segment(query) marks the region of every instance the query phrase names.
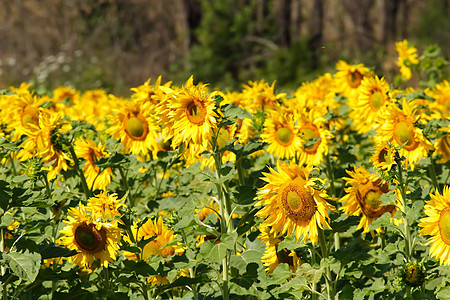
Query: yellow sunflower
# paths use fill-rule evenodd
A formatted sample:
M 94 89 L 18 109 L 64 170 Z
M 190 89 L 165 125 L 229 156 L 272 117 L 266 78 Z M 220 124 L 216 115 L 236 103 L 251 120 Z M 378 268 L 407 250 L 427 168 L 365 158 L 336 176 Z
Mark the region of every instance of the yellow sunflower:
M 120 230 L 115 223 L 104 223 L 96 220 L 96 216 L 91 216 L 81 203 L 78 208 L 70 208 L 68 219 L 64 221 L 67 225 L 60 232 L 64 236 L 60 238 L 59 243 L 65 246 L 71 250 L 79 251 L 79 253 L 69 258 L 73 263 L 83 268 L 89 269 L 93 267 L 94 261 L 98 259 L 101 266 L 106 267 L 111 263 L 115 261 L 121 237 Z
M 279 249 L 279 245 L 282 241 L 283 237 L 279 236 L 267 226 L 261 226 L 260 230 L 262 234 L 258 237 L 262 240 L 262 243 L 266 243 L 265 251 L 261 259 L 263 264 L 266 268 L 266 272 L 272 273 L 279 264 L 284 263 L 288 264 L 290 270 L 294 273 L 296 272 L 298 266 L 302 264 L 302 262 L 295 251 L 284 249 Z
M 372 159 L 370 159 L 375 167 L 386 171 L 390 171 L 391 169 L 396 163 L 394 159 L 395 156 L 394 151 L 388 144 L 384 143 L 380 143 L 376 145 L 375 152 L 371 158 Z
M 362 82 L 365 77 L 372 75 L 372 72 L 366 67 L 362 64 L 350 65 L 344 61 L 341 60 L 336 63 L 336 69 L 339 71 L 334 75 L 335 83 L 335 87 L 337 88 L 337 92 L 349 98 L 350 104 L 357 100 L 359 93 L 358 89 Z
M 407 40 L 403 40 L 403 41 L 396 42 L 395 46 L 399 56 L 397 62 L 397 64 L 400 68 L 401 75 L 406 79 L 410 79 L 412 76 L 410 65 L 414 65 L 419 63 L 417 52 L 417 49 L 408 45 L 408 41 Z
M 434 146 L 435 146 L 435 153 L 439 155 L 442 155 L 442 159 L 438 162 L 443 163 L 450 161 L 450 126 L 447 126 L 445 127 L 440 128 L 438 132 L 445 132 L 447 133 L 443 136 L 437 139 Z
M 170 89 L 172 82 L 168 82 L 162 85 L 161 84 L 162 77 L 160 75 L 152 86 L 150 83 L 152 78 L 149 78 L 144 84 L 137 87 L 130 89 L 134 92 L 131 98 L 137 102 L 144 103 L 150 103 L 150 109 L 152 110 L 154 106 L 158 103 L 158 97 L 155 96 L 165 93 L 158 87 L 162 86 Z
M 317 244 L 318 240 L 318 227 L 331 229 L 327 221 L 328 217 L 328 210 L 335 210 L 335 208 L 324 199 L 328 197 L 325 191 L 321 191 L 314 188 L 318 183 L 324 181 L 318 178 L 308 178 L 313 167 L 309 166 L 302 169 L 298 164 L 291 163 L 291 166 L 278 160 L 277 165 L 277 171 L 269 167 L 270 173 L 263 173 L 265 177 L 261 178 L 268 183 L 259 190 L 257 198 L 260 200 L 256 205 L 265 205 L 262 209 L 257 212 L 257 216 L 265 219 L 263 223 L 266 226 L 271 226 L 276 233 L 289 236 L 294 232 L 297 241 L 302 237 L 303 242 L 310 240 L 313 244 Z
M 86 179 L 88 186 L 92 191 L 97 189 L 104 190 L 110 184 L 113 173 L 111 168 L 104 169 L 100 174 L 100 167 L 93 165 L 97 161 L 102 157 L 109 156 L 105 150 L 105 146 L 101 144 L 97 145 L 91 140 L 88 139 L 84 140 L 79 140 L 75 141 L 75 152 L 77 157 L 85 159 L 85 165 L 83 169 Z
M 436 85 L 433 89 L 427 89 L 425 92 L 435 99 L 435 101 L 430 103 L 430 105 L 433 109 L 433 110 L 443 114 L 444 117 L 448 117 L 450 113 L 450 82 L 447 80 L 443 80 L 443 81 L 437 84 Z
M 274 109 L 277 106 L 278 102 L 283 101 L 287 93 L 275 93 L 275 81 L 270 85 L 263 80 L 258 81 L 249 81 L 247 86 L 244 83 L 242 92 L 244 99 L 245 107 L 250 113 L 255 113 L 259 111 L 266 111 Z
M 420 232 L 421 235 L 431 235 L 428 244 L 431 244 L 430 251 L 430 255 L 438 260 L 439 260 L 440 265 L 450 265 L 450 186 L 445 186 L 442 196 L 439 192 L 430 195 L 432 200 L 426 202 L 424 209 L 427 217 L 421 219 L 420 227 L 423 227 Z
M 92 212 L 92 214 L 99 215 L 105 219 L 112 219 L 117 216 L 121 215 L 120 209 L 127 207 L 124 203 L 125 198 L 118 199 L 118 195 L 114 193 L 109 195 L 104 191 L 94 197 L 89 198 L 87 204 L 86 210 Z
M 214 111 L 216 107 L 214 97 L 219 92 L 208 93 L 206 86 L 202 84 L 194 85 L 192 75 L 180 90 L 176 91 L 172 89 L 160 87 L 166 94 L 166 100 L 161 101 L 156 109 L 159 117 L 159 124 L 163 126 L 163 134 L 166 141 L 172 139 L 171 147 L 175 149 L 182 144 L 189 148 L 192 143 L 200 145 L 205 149 L 208 145 L 217 123 L 216 119 L 217 115 Z
M 301 147 L 298 153 L 298 160 L 300 165 L 305 164 L 317 166 L 323 161 L 323 156 L 328 154 L 328 147 L 332 134 L 325 128 L 325 119 L 321 117 L 320 112 L 311 109 L 307 115 L 303 114 L 298 118 L 299 125 L 298 134 L 300 138 Z
M 123 101 L 121 107 L 113 111 L 114 113 L 110 122 L 112 126 L 107 130 L 114 138 L 118 138 L 124 146 L 124 152 L 130 152 L 135 155 L 140 155 L 145 156 L 150 152 L 157 152 L 158 147 L 156 143 L 157 132 L 159 128 L 155 123 L 150 113 L 146 104 L 141 104 L 134 101 Z
M 71 159 L 63 150 L 63 145 L 60 139 L 61 132 L 70 129 L 70 125 L 62 122 L 62 112 L 56 112 L 45 109 L 40 109 L 39 114 L 38 126 L 35 131 L 27 131 L 28 138 L 20 145 L 24 148 L 17 154 L 21 160 L 26 160 L 36 155 L 42 158 L 45 163 L 51 163 L 51 167 L 47 176 L 49 181 L 53 179 L 63 170 L 67 170 Z
M 180 254 L 185 251 L 177 245 L 170 245 L 166 246 L 166 244 L 170 243 L 176 238 L 176 234 L 172 231 L 167 228 L 163 223 L 163 219 L 160 217 L 157 219 L 152 220 L 150 219 L 138 228 L 136 222 L 132 227 L 132 233 L 136 241 L 143 239 L 148 239 L 153 237 L 156 235 L 155 239 L 145 245 L 143 249 L 141 249 L 141 259 L 146 261 L 152 255 L 157 255 L 161 256 L 165 258 L 172 255 L 176 254 Z M 127 259 L 133 260 L 137 260 L 136 254 L 125 251 L 124 254 Z M 125 240 L 129 241 L 129 237 Z
M 340 209 L 348 216 L 357 216 L 362 215 L 360 222 L 356 230 L 363 228 L 363 234 L 369 232 L 369 225 L 375 220 L 387 212 L 393 217 L 397 209 L 395 205 L 382 205 L 382 202 L 378 199 L 385 193 L 389 192 L 388 183 L 383 181 L 378 175 L 369 173 L 364 167 L 358 167 L 353 171 L 345 171 L 352 177 L 343 177 L 350 186 L 345 189 L 347 194 L 338 201 L 344 203 Z M 381 229 L 377 229 L 378 232 Z
M 301 148 L 301 140 L 298 134 L 298 127 L 295 123 L 295 119 L 294 115 L 290 115 L 279 112 L 273 112 L 266 119 L 264 123 L 263 133 L 261 135 L 261 139 L 268 144 L 267 152 L 272 153 L 277 157 L 281 159 L 285 158 L 290 159 L 294 158 L 296 154 Z
M 398 108 L 395 104 L 388 106 L 386 112 L 381 115 L 376 126 L 375 127 L 378 133 L 374 137 L 376 143 L 382 143 L 391 142 L 394 146 L 398 147 L 405 144 L 400 150 L 400 155 L 406 157 L 405 164 L 408 165 L 413 170 L 419 159 L 427 156 L 428 151 L 432 149 L 432 145 L 424 136 L 421 129 L 413 125 L 420 120 L 420 115 L 417 116 L 415 112 L 411 108 L 407 100 L 403 100 L 402 109 Z
M 362 80 L 359 90 L 360 91 L 358 99 L 351 111 L 350 116 L 357 131 L 361 133 L 366 133 L 373 129 L 376 119 L 381 111 L 385 109 L 391 99 L 388 96 L 389 86 L 385 79 L 375 76 L 373 77 L 367 77 Z

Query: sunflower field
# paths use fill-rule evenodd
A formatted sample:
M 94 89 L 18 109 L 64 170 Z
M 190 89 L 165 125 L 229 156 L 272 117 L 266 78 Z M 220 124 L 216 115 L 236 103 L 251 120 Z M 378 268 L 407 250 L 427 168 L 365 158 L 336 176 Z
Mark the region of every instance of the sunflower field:
M 0 90 L 0 291 L 3 299 L 371 299 L 450 299 L 450 89 L 448 65 L 439 48 L 431 46 L 420 53 L 405 40 L 396 43 L 399 72 L 391 83 L 367 66 L 339 61 L 333 74 L 326 73 L 309 82 L 302 83 L 295 91 L 277 92 L 274 84 L 263 80 L 244 83 L 240 91 L 220 91 L 204 83 L 194 83 L 193 75 L 181 87 L 159 77 L 134 88 L 129 98 L 118 97 L 103 90 L 80 91 L 70 87 L 60 87 L 52 91 L 33 90 L 31 83 Z M 420 87 L 409 85 L 415 79 Z

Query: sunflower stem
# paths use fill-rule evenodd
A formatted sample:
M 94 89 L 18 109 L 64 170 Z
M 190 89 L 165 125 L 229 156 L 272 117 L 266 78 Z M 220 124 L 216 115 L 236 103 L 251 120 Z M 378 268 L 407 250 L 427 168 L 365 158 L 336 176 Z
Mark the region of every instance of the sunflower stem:
M 395 157 L 395 158 L 397 166 L 397 171 L 399 186 L 401 194 L 401 202 L 403 209 L 402 213 L 405 233 L 405 253 L 407 262 L 410 262 L 411 260 L 412 253 L 411 252 L 412 247 L 411 242 L 411 235 L 410 228 L 408 220 L 406 216 L 406 191 L 404 182 L 403 177 L 403 168 L 397 151 Z
M 242 157 L 238 159 L 236 163 L 238 174 L 239 185 L 242 186 L 244 186 L 245 183 L 244 178 L 242 163 L 243 158 Z
M 77 156 L 75 152 L 74 148 L 72 144 L 71 143 L 69 147 L 68 147 L 72 157 L 74 161 L 74 166 L 80 178 L 82 187 L 85 194 L 87 198 L 88 199 L 93 196 L 93 195 L 88 186 L 86 180 L 84 173 L 80 168 L 80 164 Z
M 437 180 L 437 177 L 435 168 L 434 161 L 432 156 L 430 156 L 430 167 L 429 165 L 430 176 L 432 180 L 433 186 L 435 190 L 435 191 L 440 192 L 439 189 L 439 184 Z
M 219 206 L 221 217 L 221 234 L 228 233 L 232 231 L 232 222 L 230 222 L 231 201 L 226 189 L 225 190 L 224 185 L 221 179 L 221 174 L 220 174 L 222 158 L 220 152 L 214 154 L 215 166 L 215 173 L 217 181 L 217 189 L 219 200 Z M 228 286 L 230 266 L 229 263 L 229 255 L 226 255 L 222 261 L 222 295 L 223 299 L 228 300 L 229 298 L 229 286 Z
M 130 203 L 129 203 L 131 208 L 135 207 L 135 200 L 131 190 L 128 184 L 127 178 L 126 175 L 121 166 L 119 166 L 117 167 L 121 176 L 122 183 L 124 187 L 128 192 L 128 198 Z
M 331 270 L 329 265 L 327 265 L 325 269 L 326 270 L 326 274 L 325 278 L 327 290 L 328 298 L 328 300 L 333 300 L 335 299 L 335 295 L 334 286 L 332 282 Z M 323 259 L 327 259 L 329 255 L 329 249 L 327 249 L 327 245 L 326 243 L 324 231 L 322 228 L 318 228 L 318 232 L 319 244 L 321 250 L 322 256 Z
M 13 174 L 15 176 L 17 176 L 17 171 L 15 165 L 15 163 L 13 157 L 11 153 L 9 153 L 9 158 L 11 162 Z

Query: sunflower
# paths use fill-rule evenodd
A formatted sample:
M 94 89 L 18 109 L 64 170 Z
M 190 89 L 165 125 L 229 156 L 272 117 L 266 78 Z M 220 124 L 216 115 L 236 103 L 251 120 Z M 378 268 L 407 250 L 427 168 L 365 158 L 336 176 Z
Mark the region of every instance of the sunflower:
M 111 263 L 115 261 L 121 237 L 120 230 L 115 223 L 106 223 L 98 221 L 94 215 L 90 215 L 84 206 L 81 203 L 78 208 L 70 208 L 68 219 L 64 221 L 67 225 L 60 232 L 64 236 L 60 238 L 59 243 L 65 246 L 71 250 L 77 250 L 79 253 L 69 258 L 71 261 L 82 268 L 91 269 L 95 260 L 99 260 L 101 266 L 106 267 Z
M 290 270 L 294 273 L 296 272 L 298 266 L 302 264 L 302 262 L 295 251 L 284 249 L 279 249 L 279 245 L 282 241 L 283 237 L 279 236 L 267 226 L 261 226 L 260 230 L 261 232 L 260 238 L 262 243 L 266 243 L 266 249 L 261 259 L 263 264 L 266 268 L 266 273 L 272 273 L 279 264 L 284 263 L 288 264 Z
M 278 160 L 277 163 L 277 171 L 269 167 L 270 173 L 262 173 L 266 176 L 261 179 L 267 182 L 265 186 L 259 189 L 257 198 L 260 200 L 256 205 L 265 205 L 256 215 L 262 218 L 266 218 L 263 223 L 266 226 L 271 226 L 276 233 L 288 236 L 295 232 L 297 241 L 302 237 L 303 242 L 307 242 L 308 238 L 315 245 L 318 241 L 318 230 L 317 225 L 321 228 L 325 227 L 331 229 L 327 221 L 329 219 L 327 210 L 331 210 L 335 211 L 335 208 L 324 199 L 328 197 L 324 191 L 317 190 L 313 187 L 324 181 L 318 178 L 308 178 L 313 167 L 309 166 L 302 169 L 299 165 L 292 163 L 289 165 Z
M 19 152 L 18 156 L 22 161 L 30 158 L 37 154 L 46 163 L 51 163 L 50 171 L 47 175 L 49 181 L 53 179 L 63 170 L 68 170 L 68 163 L 71 159 L 64 150 L 64 143 L 61 137 L 61 133 L 66 130 L 70 129 L 70 125 L 63 122 L 62 119 L 63 116 L 61 112 L 56 112 L 45 109 L 40 109 L 39 114 L 38 127 L 33 131 L 29 130 L 27 133 L 28 137 L 20 146 L 24 148 Z
M 358 98 L 359 92 L 359 87 L 365 77 L 372 75 L 372 72 L 366 67 L 362 64 L 350 65 L 344 61 L 341 60 L 336 63 L 336 69 L 339 71 L 334 75 L 335 83 L 335 87 L 337 88 L 337 92 L 349 98 L 351 104 Z
M 323 157 L 328 153 L 328 146 L 332 135 L 325 127 L 325 119 L 321 117 L 320 112 L 311 109 L 307 115 L 301 114 L 298 120 L 299 124 L 298 134 L 300 138 L 301 148 L 298 154 L 298 160 L 300 165 L 305 164 L 313 165 L 317 166 L 323 161 Z
M 156 138 L 156 134 L 159 129 L 155 124 L 147 105 L 138 103 L 134 101 L 124 101 L 120 107 L 114 111 L 114 113 L 110 122 L 112 126 L 107 130 L 114 138 L 118 138 L 124 146 L 124 152 L 130 152 L 135 155 L 139 155 L 146 156 L 150 151 L 157 152 Z
M 394 159 L 395 155 L 394 150 L 388 144 L 384 143 L 380 143 L 376 145 L 375 152 L 371 158 L 370 160 L 371 160 L 374 166 L 381 169 L 386 171 L 390 171 L 392 167 L 396 164 Z
M 141 259 L 147 261 L 151 255 L 158 255 L 165 258 L 176 254 L 180 254 L 185 251 L 177 245 L 165 245 L 172 242 L 173 242 L 176 237 L 173 231 L 169 230 L 163 223 L 163 220 L 160 216 L 158 219 L 152 220 L 150 219 L 138 228 L 137 224 L 135 222 L 131 229 L 136 241 L 144 240 L 155 237 L 155 239 L 146 244 L 142 250 L 141 248 Z M 136 254 L 125 251 L 124 254 L 127 259 L 133 260 L 137 260 Z M 128 236 L 127 238 L 128 242 L 130 239 Z
M 161 95 L 165 92 L 158 87 L 162 86 L 170 89 L 172 82 L 168 82 L 162 85 L 161 84 L 162 77 L 160 75 L 152 86 L 150 83 L 152 78 L 149 78 L 144 84 L 137 87 L 130 89 L 134 92 L 131 98 L 137 102 L 144 103 L 151 103 L 150 107 L 152 110 L 158 102 L 158 97 L 155 95 Z
M 357 131 L 363 134 L 368 132 L 372 129 L 376 119 L 381 111 L 386 108 L 390 100 L 388 96 L 389 86 L 385 79 L 375 76 L 373 77 L 367 77 L 362 80 L 359 90 L 360 91 L 358 100 L 352 108 L 350 115 Z
M 375 220 L 387 212 L 393 217 L 396 211 L 396 205 L 382 205 L 382 202 L 378 199 L 385 193 L 389 192 L 388 183 L 383 181 L 378 175 L 369 173 L 364 167 L 358 167 L 353 171 L 346 171 L 352 177 L 343 177 L 350 186 L 344 190 L 348 193 L 338 201 L 343 203 L 341 208 L 347 216 L 357 216 L 362 215 L 360 222 L 356 230 L 363 228 L 363 234 L 369 232 L 369 225 Z
M 436 100 L 435 101 L 430 103 L 430 105 L 435 111 L 440 112 L 447 118 L 450 113 L 450 82 L 447 80 L 443 80 L 443 81 L 437 84 L 436 85 L 433 89 L 428 89 L 424 91 Z
M 406 40 L 395 42 L 396 50 L 398 52 L 399 58 L 398 56 L 397 64 L 400 68 L 400 70 L 402 77 L 406 79 L 410 79 L 412 76 L 410 65 L 414 65 L 419 63 L 417 52 L 417 49 L 408 45 L 408 41 Z
M 88 200 L 86 209 L 96 215 L 99 214 L 102 218 L 107 219 L 111 219 L 117 216 L 121 215 L 120 209 L 127 207 L 123 202 L 125 200 L 124 198 L 118 199 L 118 195 L 114 193 L 109 195 L 104 191 L 94 197 L 89 198 Z
M 102 157 L 108 156 L 105 150 L 105 146 L 101 144 L 97 145 L 91 140 L 87 139 L 85 140 L 77 140 L 75 143 L 75 152 L 78 157 L 85 159 L 85 165 L 83 171 L 86 177 L 87 184 L 90 189 L 94 190 L 98 189 L 103 190 L 110 184 L 113 173 L 111 168 L 104 169 L 100 174 L 100 168 L 93 164 L 97 161 Z
M 166 141 L 172 139 L 171 147 L 175 149 L 182 144 L 189 148 L 193 144 L 200 145 L 204 148 L 200 153 L 207 147 L 217 123 L 216 119 L 217 115 L 214 111 L 216 107 L 214 97 L 218 92 L 208 93 L 206 86 L 202 84 L 194 85 L 192 75 L 180 90 L 176 91 L 169 88 L 159 87 L 165 91 L 167 99 L 160 102 L 156 109 L 159 116 L 159 124 L 163 126 L 163 133 Z
M 413 170 L 419 159 L 427 156 L 428 151 L 432 149 L 432 145 L 424 136 L 421 129 L 413 125 L 420 120 L 420 115 L 417 116 L 415 111 L 412 110 L 407 100 L 403 100 L 402 109 L 393 104 L 388 106 L 386 112 L 381 115 L 376 126 L 375 127 L 378 132 L 374 138 L 376 143 L 381 143 L 390 142 L 397 147 L 404 145 L 400 150 L 400 155 L 406 157 L 405 164 L 408 165 Z
M 261 136 L 262 141 L 268 143 L 267 152 L 272 153 L 279 158 L 283 159 L 285 158 L 292 159 L 301 148 L 301 141 L 298 135 L 298 126 L 295 125 L 295 116 L 286 114 L 279 112 L 274 112 L 265 120 L 264 125 L 263 132 Z
M 450 265 L 450 187 L 445 185 L 442 196 L 438 191 L 434 194 L 431 194 L 431 200 L 426 202 L 424 209 L 427 217 L 421 219 L 420 227 L 423 227 L 420 232 L 421 235 L 431 235 L 428 244 L 431 244 L 430 251 L 430 255 L 440 261 L 440 265 Z
M 285 93 L 275 94 L 275 81 L 270 85 L 263 80 L 258 81 L 260 82 L 253 81 L 249 81 L 247 86 L 244 83 L 242 94 L 243 94 L 245 106 L 243 107 L 253 114 L 259 111 L 266 111 L 274 109 L 278 104 L 278 103 L 283 101 L 286 95 Z
M 39 120 L 39 107 L 43 102 L 40 98 L 31 94 L 28 90 L 27 92 L 23 91 L 21 94 L 9 96 L 9 103 L 5 103 L 6 107 L 10 106 L 10 109 L 4 111 L 10 111 L 11 113 L 5 115 L 3 122 L 8 125 L 8 131 L 14 131 L 14 135 L 12 137 L 11 141 L 16 141 L 23 135 L 27 135 L 30 131 L 32 132 L 38 130 L 39 126 L 38 124 Z
M 438 138 L 435 143 L 435 150 L 436 154 L 442 155 L 442 159 L 438 162 L 444 163 L 450 161 L 450 126 L 448 126 L 440 128 L 438 132 L 442 132 L 446 133 L 446 134 Z

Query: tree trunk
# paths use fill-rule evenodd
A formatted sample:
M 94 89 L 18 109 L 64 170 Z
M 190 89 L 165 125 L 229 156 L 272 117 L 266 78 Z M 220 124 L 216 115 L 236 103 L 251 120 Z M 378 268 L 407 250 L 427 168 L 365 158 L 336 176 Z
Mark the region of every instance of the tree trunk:
M 311 35 L 308 41 L 308 47 L 310 51 L 311 55 L 311 69 L 316 69 L 320 64 L 319 60 L 320 58 L 320 50 L 322 45 L 323 39 L 323 34 L 324 12 L 324 0 L 315 0 L 314 2 L 309 24 L 309 31 Z
M 282 47 L 289 47 L 291 43 L 291 34 L 290 30 L 291 16 L 291 0 L 280 0 L 279 7 L 278 21 L 279 25 L 278 36 L 279 45 Z

